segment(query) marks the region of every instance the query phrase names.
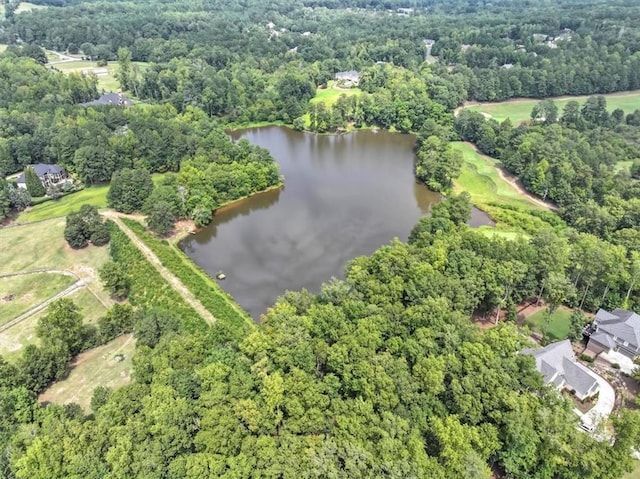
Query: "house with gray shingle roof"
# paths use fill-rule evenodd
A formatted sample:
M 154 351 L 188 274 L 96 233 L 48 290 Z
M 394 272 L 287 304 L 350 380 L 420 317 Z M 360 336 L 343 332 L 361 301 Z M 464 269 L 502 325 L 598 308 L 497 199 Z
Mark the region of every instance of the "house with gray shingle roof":
M 612 351 L 617 351 L 634 360 L 640 353 L 640 316 L 634 312 L 621 309 L 616 309 L 610 312 L 600 309 L 597 313 L 589 332 L 589 337 L 588 348 L 594 355 L 604 351 L 608 353 Z
M 48 188 L 61 182 L 67 178 L 67 174 L 64 168 L 58 166 L 53 164 L 34 164 L 26 166 L 33 169 L 42 182 L 44 187 Z M 23 171 L 16 180 L 16 185 L 20 188 L 27 189 L 25 175 Z
M 340 86 L 349 87 L 358 85 L 360 80 L 360 73 L 354 70 L 349 71 L 337 72 L 335 75 L 335 80 Z
M 599 390 L 599 384 L 596 375 L 583 365 L 577 362 L 570 341 L 566 340 L 550 344 L 545 347 L 536 349 L 525 349 L 519 353 L 529 355 L 535 358 L 537 370 L 542 374 L 545 384 L 554 386 L 559 390 L 564 388 L 581 400 L 594 396 Z
M 129 107 L 133 105 L 131 101 L 125 97 L 120 93 L 106 93 L 97 99 L 89 102 L 81 103 L 80 106 L 125 106 Z

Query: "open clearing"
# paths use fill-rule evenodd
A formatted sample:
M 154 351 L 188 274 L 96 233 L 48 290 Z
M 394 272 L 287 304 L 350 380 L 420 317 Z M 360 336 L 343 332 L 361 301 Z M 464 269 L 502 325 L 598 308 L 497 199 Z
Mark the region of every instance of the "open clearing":
M 0 354 L 7 360 L 12 361 L 18 358 L 23 347 L 29 344 L 38 344 L 38 339 L 35 334 L 35 330 L 39 318 L 47 314 L 47 309 L 39 312 L 10 328 L 5 331 L 0 332 Z M 83 317 L 85 324 L 96 324 L 99 318 L 105 314 L 108 303 L 103 303 L 102 298 L 98 299 L 91 290 L 85 287 L 68 296 L 79 308 L 80 313 Z
M 625 475 L 623 479 L 640 479 L 640 462 L 636 461 L 636 466 L 634 470 L 630 473 L 626 475 Z
M 110 185 L 88 186 L 82 190 L 63 197 L 56 200 L 52 200 L 32 207 L 20 213 L 16 219 L 16 223 L 28 223 L 50 218 L 63 217 L 74 211 L 78 211 L 82 205 L 87 204 L 101 208 L 107 208 L 107 195 Z M 153 182 L 157 186 L 168 174 L 161 174 L 157 173 L 152 175 Z
M 0 278 L 0 325 L 4 324 L 65 289 L 76 281 L 76 277 L 55 273 L 37 273 L 17 276 L 7 277 Z
M 132 335 L 128 334 L 119 337 L 107 344 L 82 353 L 71 363 L 71 372 L 66 379 L 55 383 L 51 386 L 38 398 L 40 402 L 48 402 L 62 404 L 74 402 L 79 404 L 85 411 L 89 411 L 93 390 L 98 386 L 117 388 L 130 382 L 132 373 L 132 358 L 135 347 L 135 341 Z
M 550 339 L 555 340 L 559 340 L 566 339 L 569 334 L 572 310 L 563 306 L 561 306 L 552 314 L 548 328 L 547 334 Z M 546 308 L 545 308 L 538 311 L 526 319 L 525 324 L 535 331 L 543 333 L 546 320 Z
M 121 88 L 116 77 L 118 70 L 118 63 L 115 61 L 108 62 L 106 66 L 98 66 L 96 61 L 80 60 L 75 61 L 51 62 L 50 67 L 68 74 L 74 72 L 88 74 L 94 73 L 98 80 L 98 88 L 105 91 L 112 92 L 117 91 Z M 132 62 L 133 68 L 137 67 L 140 74 L 147 68 L 148 63 L 144 62 Z
M 69 270 L 81 277 L 88 277 L 97 278 L 96 270 L 109 259 L 108 246 L 99 247 L 91 246 L 78 250 L 71 249 L 65 241 L 63 235 L 65 224 L 64 217 L 45 221 L 0 229 L 0 274 L 30 271 L 43 268 L 52 269 Z
M 522 98 L 502 102 L 492 103 L 483 103 L 466 106 L 465 108 L 474 111 L 480 112 L 500 122 L 508 118 L 514 123 L 519 123 L 529 119 L 533 108 L 541 99 Z M 607 99 L 607 107 L 610 112 L 620 107 L 626 114 L 628 114 L 640 108 L 640 91 L 636 90 L 635 91 L 614 93 L 602 95 Z M 570 97 L 572 96 L 568 96 L 549 98 L 554 101 L 559 110 L 560 115 L 564 107 L 570 100 L 575 100 L 582 104 L 592 95 Z
M 48 218 L 61 217 L 65 216 L 71 212 L 79 210 L 82 205 L 87 204 L 102 208 L 107 207 L 107 195 L 109 187 L 108 185 L 87 187 L 82 190 L 55 200 L 48 201 L 30 208 L 20 213 L 16 220 L 19 223 L 24 223 L 37 221 Z
M 515 184 L 509 181 L 499 170 L 500 164 L 497 160 L 481 154 L 470 144 L 462 142 L 453 142 L 453 147 L 462 154 L 464 160 L 460 176 L 454 182 L 454 188 L 455 192 L 467 191 L 471 196 L 473 203 L 480 206 L 498 203 L 519 207 L 542 209 L 549 209 L 541 201 L 525 192 Z
M 322 102 L 328 107 L 334 105 L 342 94 L 348 96 L 359 95 L 363 92 L 358 88 L 347 88 L 343 89 L 336 86 L 334 81 L 329 81 L 326 88 L 322 89 L 318 88 L 315 97 L 309 101 L 312 104 L 316 104 Z

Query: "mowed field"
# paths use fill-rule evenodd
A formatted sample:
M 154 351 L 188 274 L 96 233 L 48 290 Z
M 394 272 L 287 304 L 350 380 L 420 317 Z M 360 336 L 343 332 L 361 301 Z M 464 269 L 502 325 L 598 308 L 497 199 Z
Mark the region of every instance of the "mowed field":
M 115 389 L 130 382 L 132 374 L 132 358 L 135 347 L 135 341 L 132 334 L 127 334 L 119 337 L 105 345 L 90 350 L 80 354 L 71 364 L 71 372 L 67 378 L 55 383 L 42 394 L 38 398 L 40 402 L 50 402 L 60 404 L 64 404 L 73 402 L 78 404 L 86 411 L 90 411 L 90 404 L 94 389 L 98 386 L 103 386 Z
M 514 123 L 518 123 L 530 119 L 530 115 L 533 108 L 541 99 L 526 99 L 515 99 L 503 102 L 491 103 L 483 103 L 472 105 L 465 107 L 467 109 L 480 112 L 500 122 L 508 118 Z M 640 109 L 640 91 L 635 91 L 614 93 L 602 95 L 607 99 L 607 107 L 610 112 L 620 107 L 627 114 L 632 112 L 637 109 Z M 564 106 L 570 101 L 575 100 L 582 104 L 592 95 L 570 97 L 569 96 L 549 98 L 554 101 L 559 110 L 560 115 Z
M 546 209 L 535 201 L 526 196 L 513 185 L 500 175 L 498 168 L 500 164 L 497 160 L 481 154 L 470 144 L 462 142 L 452 142 L 453 147 L 462 154 L 464 160 L 460 175 L 454 182 L 454 190 L 458 193 L 464 191 L 469 193 L 474 204 L 479 206 L 497 203 L 520 207 L 542 209 Z
M 43 5 L 38 5 L 27 2 L 21 2 L 18 6 L 15 13 L 17 14 L 37 9 L 42 9 L 47 7 Z M 0 17 L 4 20 L 5 10 L 5 6 L 2 4 L 0 4 Z
M 107 208 L 107 194 L 109 189 L 109 185 L 101 185 L 97 186 L 89 186 L 78 192 L 34 206 L 20 213 L 16 219 L 16 223 L 26 223 L 38 221 L 51 218 L 63 217 L 74 211 L 78 211 L 82 205 L 86 204 L 102 208 Z M 168 174 L 166 173 L 157 173 L 152 175 L 152 180 L 157 187 Z
M 62 291 L 73 284 L 77 279 L 73 276 L 50 272 L 41 273 L 27 274 L 0 278 L 0 326 L 6 323 Z
M 315 97 L 309 101 L 312 104 L 316 104 L 322 102 L 328 107 L 334 105 L 342 94 L 348 96 L 359 95 L 363 92 L 358 88 L 343 89 L 336 87 L 334 81 L 329 81 L 326 88 L 318 88 Z
M 31 316 L 12 327 L 4 331 L 0 332 L 0 354 L 6 359 L 10 361 L 16 360 L 20 355 L 24 347 L 29 344 L 38 344 L 39 341 L 35 333 L 36 327 L 39 319 L 47 314 L 47 308 Z M 96 324 L 99 319 L 105 314 L 110 300 L 102 298 L 98 286 L 94 284 L 78 290 L 65 298 L 72 300 L 77 305 L 85 323 L 88 324 Z
M 54 60 L 50 67 L 65 73 L 72 73 L 72 72 L 89 74 L 94 73 L 98 80 L 98 88 L 105 91 L 111 92 L 119 90 L 120 86 L 116 77 L 118 70 L 118 65 L 116 61 L 108 62 L 106 67 L 99 67 L 95 61 L 80 60 L 65 62 L 57 62 Z M 146 69 L 148 64 L 144 62 L 132 62 L 134 66 L 138 68 L 140 74 Z

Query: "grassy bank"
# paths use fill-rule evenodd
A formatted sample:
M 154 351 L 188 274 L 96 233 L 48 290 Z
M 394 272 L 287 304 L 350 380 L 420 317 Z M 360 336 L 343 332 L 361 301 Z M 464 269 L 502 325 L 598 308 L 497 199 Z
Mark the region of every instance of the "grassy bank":
M 509 117 L 513 123 L 518 123 L 530 119 L 530 115 L 533 108 L 541 99 L 514 99 L 508 101 L 493 103 L 483 103 L 466 107 L 468 110 L 480 112 L 500 122 Z M 640 91 L 633 91 L 629 92 L 622 92 L 602 95 L 607 99 L 607 107 L 610 112 L 620 107 L 626 114 L 630 113 L 640 108 Z M 574 100 L 582 104 L 592 95 L 581 96 L 549 98 L 554 101 L 561 114 L 564 107 L 568 102 Z
M 123 222 L 144 242 L 170 271 L 194 294 L 208 311 L 212 313 L 219 323 L 223 323 L 221 326 L 235 337 L 239 338 L 251 330 L 254 324 L 250 316 L 239 307 L 227 293 L 223 291 L 217 283 L 205 272 L 197 266 L 175 246 L 157 238 L 150 233 L 139 223 L 130 219 L 122 218 Z
M 453 147 L 462 154 L 463 162 L 460 175 L 454 182 L 454 191 L 458 193 L 464 191 L 468 192 L 474 205 L 488 214 L 496 223 L 496 229 L 489 233 L 493 235 L 498 234 L 507 237 L 512 237 L 519 233 L 530 234 L 542 228 L 562 225 L 562 221 L 544 205 L 519 189 L 501 175 L 499 169 L 500 164 L 497 160 L 478 153 L 471 144 L 460 142 L 454 142 Z
M 94 186 L 89 186 L 79 191 L 55 200 L 48 201 L 30 208 L 20 213 L 16 219 L 16 223 L 26 223 L 38 221 L 51 218 L 63 217 L 74 211 L 78 211 L 82 205 L 86 204 L 102 208 L 107 207 L 107 195 L 109 188 L 108 184 Z M 153 183 L 157 186 L 169 173 L 157 173 L 152 175 Z

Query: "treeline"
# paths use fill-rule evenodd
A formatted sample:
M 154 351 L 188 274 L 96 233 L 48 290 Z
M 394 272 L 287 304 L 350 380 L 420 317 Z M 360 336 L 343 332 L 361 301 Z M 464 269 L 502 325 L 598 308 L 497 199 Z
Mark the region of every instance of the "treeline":
M 573 248 L 567 240 L 546 231 L 528 241 L 512 242 L 479 234 L 463 224 L 470 213 L 468 199 L 461 195 L 435 206 L 432 217 L 422 219 L 407 245 L 396 240 L 368 257 L 355 258 L 346 268 L 346 280 L 329 282 L 317 296 L 306 292 L 287 292 L 268 313 L 265 324 L 237 342 L 196 330 L 190 333 L 181 328 L 166 330 L 136 349 L 133 383 L 116 391 L 96 390 L 91 416 L 71 406 L 31 407 L 29 415 L 2 416 L 30 430 L 30 435 L 7 433 L 3 456 L 6 474 L 15 478 L 118 477 L 138 478 L 265 477 L 335 476 L 340 477 L 409 476 L 449 479 L 490 478 L 494 469 L 517 479 L 554 477 L 619 478 L 634 466 L 629 450 L 640 440 L 640 419 L 634 411 L 614 420 L 615 440 L 602 442 L 576 431 L 578 419 L 570 402 L 543 385 L 530 356 L 516 354 L 525 345 L 523 336 L 507 325 L 481 332 L 467 320 L 471 310 L 503 306 L 534 293 L 574 267 Z M 112 243 L 117 245 L 117 258 L 138 274 L 122 232 L 112 231 Z M 156 294 L 144 271 L 136 281 L 146 285 L 140 294 Z M 548 287 L 542 294 L 552 301 L 557 289 Z M 589 235 L 579 235 L 577 243 L 588 241 Z M 11 411 L 21 411 L 14 400 Z
M 144 73 L 145 98 L 166 98 L 179 82 L 188 77 L 209 105 L 205 110 L 210 114 L 220 115 L 227 103 L 247 109 L 254 103 L 238 101 L 244 95 L 250 96 L 267 86 L 260 77 L 274 73 L 284 64 L 293 62 L 301 69 L 316 68 L 321 79 L 315 83 L 321 85 L 338 71 L 352 69 L 363 70 L 381 61 L 419 72 L 427 53 L 424 40 L 434 40 L 431 53 L 438 56 L 442 66 L 449 65 L 464 78 L 468 88 L 464 99 L 497 100 L 520 96 L 543 97 L 571 94 L 603 93 L 640 88 L 639 30 L 640 6 L 637 1 L 608 6 L 583 2 L 569 2 L 537 8 L 536 4 L 522 5 L 511 2 L 499 2 L 479 8 L 475 2 L 459 2 L 456 7 L 438 1 L 399 7 L 397 3 L 365 2 L 357 8 L 324 8 L 312 1 L 312 11 L 302 4 L 287 0 L 267 3 L 260 2 L 230 3 L 223 9 L 217 5 L 192 2 L 166 2 L 147 4 L 93 2 L 19 14 L 5 24 L 0 34 L 8 44 L 18 38 L 28 44 L 42 45 L 60 51 L 82 51 L 86 57 L 96 60 L 116 60 L 122 47 L 128 49 L 133 60 L 157 63 Z M 188 89 L 182 94 L 171 95 L 175 104 L 189 102 L 194 99 L 193 91 Z M 289 113 L 289 122 L 300 115 Z
M 640 148 L 628 138 L 639 132 L 635 121 L 638 111 L 627 115 L 620 109 L 608 114 L 605 97 L 592 97 L 581 107 L 575 100 L 566 104 L 560 115 L 552 101 L 541 102 L 532 112 L 533 122 L 514 127 L 508 120 L 500 124 L 493 120 L 487 120 L 480 114 L 463 110 L 456 119 L 456 129 L 464 140 L 474 142 L 482 152 L 500 159 L 507 169 L 518 176 L 528 190 L 541 197 L 552 201 L 561 207 L 561 216 L 577 230 L 592 233 L 620 244 L 628 243 L 628 238 L 637 238 L 640 225 L 640 182 L 631 175 L 637 176 Z M 635 162 L 629 170 L 616 166 L 623 161 Z

